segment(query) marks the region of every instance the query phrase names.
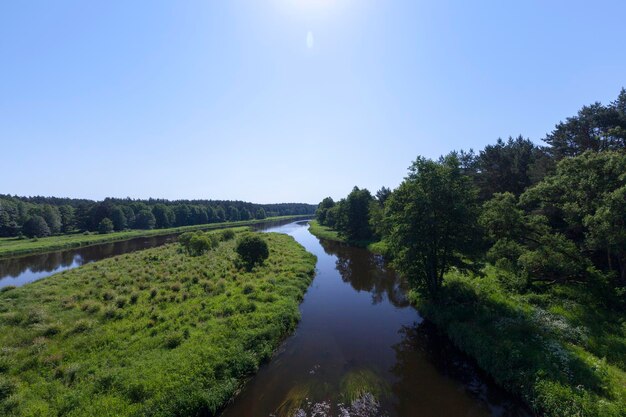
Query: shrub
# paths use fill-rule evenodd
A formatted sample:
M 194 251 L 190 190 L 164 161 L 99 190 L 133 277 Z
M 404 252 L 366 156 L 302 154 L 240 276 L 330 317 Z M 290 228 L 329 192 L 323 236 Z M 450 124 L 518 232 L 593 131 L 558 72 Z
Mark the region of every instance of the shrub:
M 179 241 L 184 250 L 189 254 L 193 256 L 199 256 L 218 246 L 219 242 L 218 238 L 214 235 L 201 232 L 196 233 L 185 233 L 179 237 Z
M 258 235 L 250 235 L 244 236 L 237 244 L 236 250 L 241 259 L 250 270 L 254 265 L 263 263 L 263 261 L 269 257 L 269 249 L 265 240 Z
M 235 234 L 233 230 L 227 229 L 221 233 L 221 240 L 223 241 L 227 241 L 232 240 L 235 236 Z

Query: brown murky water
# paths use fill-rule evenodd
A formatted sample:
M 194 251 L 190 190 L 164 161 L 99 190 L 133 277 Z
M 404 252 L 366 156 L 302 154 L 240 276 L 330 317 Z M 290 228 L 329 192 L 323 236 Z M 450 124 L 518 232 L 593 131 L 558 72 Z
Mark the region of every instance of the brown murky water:
M 471 361 L 457 350 L 409 305 L 404 295 L 404 282 L 376 256 L 365 250 L 318 239 L 309 233 L 305 221 L 267 229 L 271 231 L 290 234 L 309 251 L 318 256 L 317 274 L 301 305 L 302 319 L 295 333 L 286 340 L 275 357 L 256 374 L 222 413 L 220 417 L 265 416 L 285 416 L 312 417 L 335 416 L 347 417 L 400 416 L 404 417 L 431 416 L 528 416 L 527 412 L 518 401 L 499 389 L 477 370 Z

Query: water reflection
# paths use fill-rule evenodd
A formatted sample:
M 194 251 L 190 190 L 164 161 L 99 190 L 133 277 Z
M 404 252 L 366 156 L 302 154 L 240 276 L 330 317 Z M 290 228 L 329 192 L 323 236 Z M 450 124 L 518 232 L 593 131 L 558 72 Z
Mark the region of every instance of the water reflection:
M 179 233 L 166 235 L 138 238 L 115 242 L 100 244 L 79 248 L 12 258 L 0 259 L 0 288 L 8 286 L 20 286 L 49 276 L 61 271 L 81 266 L 88 263 L 134 251 L 146 249 L 162 245 L 174 241 Z M 262 229 L 280 226 L 293 221 L 289 220 L 274 221 L 274 222 L 250 226 L 256 229 Z
M 443 409 L 438 402 L 445 399 L 445 395 L 438 391 L 438 385 L 430 382 L 439 379 L 443 376 L 452 381 L 459 383 L 465 393 L 479 402 L 467 405 L 457 412 L 470 416 L 484 414 L 484 407 L 487 407 L 491 416 L 504 417 L 529 417 L 530 413 L 515 399 L 498 387 L 477 366 L 472 360 L 453 346 L 447 337 L 437 330 L 433 324 L 425 320 L 409 326 L 401 326 L 398 332 L 401 336 L 401 340 L 392 346 L 396 356 L 396 362 L 390 371 L 398 378 L 392 387 L 397 401 L 394 405 L 397 416 L 428 415 L 428 409 Z M 417 402 L 414 397 L 421 398 Z
M 372 304 L 379 304 L 386 298 L 396 307 L 407 307 L 409 303 L 405 295 L 407 290 L 406 283 L 392 270 L 386 267 L 382 257 L 374 254 L 364 249 L 352 247 L 332 241 L 321 240 L 320 243 L 326 254 L 337 257 L 335 268 L 340 274 L 343 281 L 350 284 L 357 291 L 371 292 Z
M 310 252 L 317 256 L 317 273 L 300 306 L 302 318 L 294 334 L 287 338 L 271 361 L 260 369 L 222 413 L 221 417 L 260 416 L 342 416 L 432 417 L 437 416 L 523 416 L 523 407 L 486 378 L 443 337 L 438 337 L 433 327 L 428 325 L 406 299 L 404 282 L 380 258 L 366 250 L 315 238 L 302 224 L 294 223 L 267 230 L 290 234 Z

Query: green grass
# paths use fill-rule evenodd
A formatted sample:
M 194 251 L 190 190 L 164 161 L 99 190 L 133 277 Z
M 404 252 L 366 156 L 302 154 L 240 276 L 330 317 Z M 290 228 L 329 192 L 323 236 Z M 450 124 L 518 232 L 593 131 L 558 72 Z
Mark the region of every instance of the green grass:
M 381 241 L 373 241 L 369 240 L 365 241 L 349 241 L 338 232 L 326 226 L 321 225 L 315 220 L 311 220 L 309 223 L 309 230 L 314 236 L 323 239 L 345 243 L 355 246 L 366 248 L 374 253 L 382 255 L 387 255 L 388 251 L 386 243 Z
M 236 239 L 221 243 L 217 249 L 198 257 L 185 256 L 177 243 L 123 255 L 60 273 L 40 281 L 0 293 L 0 416 L 164 416 L 214 414 L 236 391 L 247 377 L 269 358 L 284 336 L 294 329 L 299 317 L 298 305 L 314 274 L 315 258 L 289 236 L 271 233 L 262 235 L 270 247 L 270 258 L 249 272 L 239 268 L 234 248 Z
M 498 277 L 498 270 L 487 266 L 484 277 L 470 277 L 455 273 L 448 274 L 440 299 L 436 302 L 429 301 L 414 293 L 410 295 L 420 312 L 445 332 L 458 347 L 476 359 L 480 367 L 492 375 L 498 384 L 519 395 L 538 413 L 547 416 L 626 416 L 626 324 L 623 314 L 609 311 L 588 291 L 556 288 L 543 294 L 532 293 L 518 294 L 505 289 Z
M 126 240 L 134 238 L 155 236 L 173 234 L 197 230 L 209 230 L 229 227 L 240 226 L 284 220 L 311 217 L 307 215 L 299 215 L 297 216 L 283 216 L 267 218 L 262 220 L 250 220 L 234 222 L 213 223 L 209 224 L 178 227 L 174 228 L 146 230 L 133 230 L 103 234 L 91 233 L 85 234 L 81 233 L 48 237 L 35 239 L 22 239 L 14 237 L 10 238 L 0 238 L 0 258 L 20 256 L 29 254 L 47 252 L 86 246 L 110 242 Z

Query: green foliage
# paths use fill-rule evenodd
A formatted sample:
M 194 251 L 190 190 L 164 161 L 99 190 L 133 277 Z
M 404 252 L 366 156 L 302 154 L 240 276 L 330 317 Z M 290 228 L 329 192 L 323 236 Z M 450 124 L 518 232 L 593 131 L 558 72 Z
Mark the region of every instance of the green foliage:
M 326 197 L 319 203 L 315 213 L 317 221 L 322 225 L 329 225 L 326 223 L 327 219 L 328 210 L 335 206 L 334 200 L 330 197 Z
M 256 211 L 255 218 L 258 219 L 265 219 L 267 216 L 265 210 L 261 207 Z
M 282 217 L 270 217 L 263 220 L 253 220 L 234 223 L 219 223 L 207 224 L 166 229 L 146 230 L 135 230 L 110 233 L 105 235 L 95 234 L 88 232 L 83 233 L 40 238 L 36 240 L 32 239 L 6 238 L 0 238 L 0 258 L 33 253 L 52 251 L 57 250 L 125 240 L 133 238 L 174 234 L 189 231 L 220 229 L 227 227 L 232 228 L 260 223 L 302 218 L 304 216 L 286 216 Z
M 373 200 L 373 198 L 367 189 L 360 189 L 355 186 L 345 199 L 341 200 L 337 205 L 338 209 L 338 214 L 335 223 L 335 228 L 350 241 L 364 241 L 372 238 L 372 232 L 369 221 L 369 212 L 370 204 Z
M 100 221 L 98 228 L 98 232 L 101 234 L 105 234 L 112 233 L 114 230 L 114 225 L 112 221 L 108 218 L 105 218 Z
M 209 233 L 199 231 L 201 232 L 188 232 L 181 235 L 178 240 L 185 252 L 193 256 L 200 256 L 213 249 L 217 248 L 219 246 L 220 236 L 214 233 Z
M 476 265 L 470 262 L 477 256 L 480 246 L 477 240 L 479 233 L 477 222 L 478 210 L 475 191 L 468 177 L 462 175 L 457 157 L 452 155 L 437 162 L 423 158 L 418 158 L 411 167 L 408 177 L 394 192 L 387 202 L 390 231 L 386 239 L 394 258 L 394 264 L 401 273 L 406 276 L 413 286 L 423 289 L 435 297 L 443 281 L 443 275 L 453 267 L 463 270 L 473 269 Z
M 617 100 L 606 106 L 597 102 L 591 105 L 583 107 L 576 116 L 571 117 L 556 125 L 555 130 L 547 136 L 545 140 L 550 146 L 550 152 L 559 160 L 568 157 L 580 155 L 586 151 L 592 151 L 597 152 L 614 150 L 623 152 L 626 148 L 626 90 L 622 88 Z
M 516 295 L 502 286 L 498 268 L 488 267 L 481 276 L 464 276 L 458 273 L 451 273 L 447 275 L 438 300 L 434 302 L 413 292 L 411 296 L 422 314 L 444 330 L 458 347 L 476 359 L 481 368 L 491 374 L 499 385 L 520 395 L 540 415 L 559 417 L 572 415 L 589 416 L 622 416 L 626 411 L 626 330 L 615 315 L 606 309 L 589 292 L 577 292 Z
M 33 215 L 24 223 L 23 232 L 26 236 L 31 237 L 43 237 L 47 236 L 51 234 L 50 230 L 44 218 L 38 215 Z
M 224 241 L 228 241 L 234 238 L 235 236 L 235 235 L 234 231 L 227 229 L 221 232 L 221 240 Z
M 214 415 L 232 396 L 263 361 L 267 360 L 286 334 L 294 329 L 299 317 L 298 304 L 312 279 L 316 260 L 288 235 L 267 234 L 263 237 L 271 249 L 271 254 L 264 264 L 251 271 L 240 271 L 233 266 L 235 241 L 225 242 L 204 256 L 192 257 L 180 252 L 177 244 L 132 253 L 94 263 L 0 294 L 0 414 L 7 417 L 33 415 L 110 416 L 131 416 Z
M 249 234 L 244 236 L 237 242 L 236 251 L 241 259 L 248 269 L 250 269 L 256 265 L 261 264 L 269 257 L 269 248 L 266 241 L 264 239 L 260 234 Z
M 154 228 L 156 224 L 156 219 L 153 213 L 148 209 L 143 209 L 136 214 L 135 223 L 135 227 L 141 229 L 145 229 L 149 230 Z
M 253 212 L 257 219 L 296 215 L 308 215 L 313 214 L 315 207 L 308 204 L 291 203 L 271 204 L 254 204 L 241 201 L 187 200 L 172 201 L 151 199 L 145 200 L 116 199 L 110 198 L 97 202 L 89 200 L 47 197 L 23 197 L 0 195 L 0 237 L 18 236 L 23 230 L 24 224 L 33 215 L 44 217 L 51 234 L 70 233 L 77 231 L 98 231 L 99 224 L 105 218 L 111 219 L 115 230 L 165 228 L 208 224 L 227 221 L 248 220 L 253 219 Z M 225 214 L 224 207 L 228 207 L 230 218 Z

